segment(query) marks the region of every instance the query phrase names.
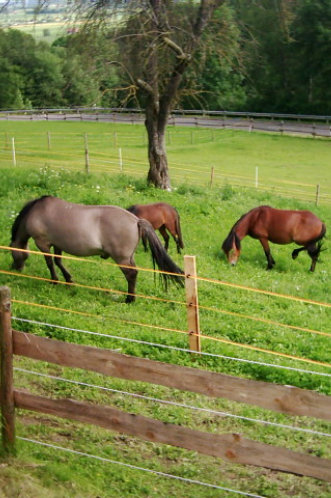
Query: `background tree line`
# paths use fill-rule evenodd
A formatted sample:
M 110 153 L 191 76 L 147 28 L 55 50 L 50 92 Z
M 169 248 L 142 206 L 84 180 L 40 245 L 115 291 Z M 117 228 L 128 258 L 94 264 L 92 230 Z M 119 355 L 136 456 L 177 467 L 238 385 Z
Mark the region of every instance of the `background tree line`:
M 196 52 L 194 59 L 187 68 L 180 85 L 176 105 L 185 109 L 236 110 L 325 114 L 331 114 L 331 0 L 232 0 L 220 6 L 207 30 L 203 33 L 204 43 Z M 123 41 L 115 42 L 108 29 L 82 30 L 58 39 L 51 45 L 45 42 L 36 41 L 33 37 L 15 29 L 0 30 L 0 109 L 15 108 L 75 106 L 139 106 L 139 101 L 130 87 L 130 78 L 121 65 L 111 63 L 119 59 L 118 54 L 128 58 L 127 50 L 134 51 Z M 192 2 L 182 2 L 182 10 L 191 11 Z M 166 67 L 167 61 L 165 57 L 162 62 Z

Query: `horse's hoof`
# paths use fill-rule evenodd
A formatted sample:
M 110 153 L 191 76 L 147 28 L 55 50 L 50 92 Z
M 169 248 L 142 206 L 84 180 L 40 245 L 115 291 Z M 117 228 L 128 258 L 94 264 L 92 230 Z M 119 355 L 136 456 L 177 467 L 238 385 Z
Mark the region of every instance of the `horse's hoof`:
M 135 297 L 133 296 L 127 296 L 125 302 L 127 304 L 133 303 L 135 301 Z

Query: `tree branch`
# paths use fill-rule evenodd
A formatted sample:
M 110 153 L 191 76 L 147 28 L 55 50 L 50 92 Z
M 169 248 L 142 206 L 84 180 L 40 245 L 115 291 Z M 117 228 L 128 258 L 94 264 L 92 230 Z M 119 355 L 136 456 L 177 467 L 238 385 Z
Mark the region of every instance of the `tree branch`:
M 145 81 L 139 78 L 137 80 L 137 85 L 143 90 L 151 96 L 155 97 L 154 96 L 154 92 L 152 86 Z
M 162 36 L 162 38 L 165 44 L 169 46 L 177 55 L 177 58 L 183 60 L 191 60 L 192 57 L 191 54 L 187 53 L 184 52 L 179 45 L 176 44 L 176 43 L 166 36 Z

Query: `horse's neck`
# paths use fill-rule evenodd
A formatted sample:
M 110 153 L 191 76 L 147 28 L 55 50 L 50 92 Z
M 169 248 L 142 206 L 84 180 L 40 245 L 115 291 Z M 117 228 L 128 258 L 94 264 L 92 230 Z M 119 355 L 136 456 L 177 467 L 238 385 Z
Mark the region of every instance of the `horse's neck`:
M 25 224 L 21 223 L 17 231 L 16 236 L 12 243 L 14 244 L 14 247 L 25 249 L 27 245 L 28 241 L 30 237 L 25 227 Z
M 239 239 L 240 240 L 241 240 L 248 234 L 249 228 L 249 221 L 246 216 L 243 219 L 239 221 L 239 222 L 236 226 L 234 231 Z

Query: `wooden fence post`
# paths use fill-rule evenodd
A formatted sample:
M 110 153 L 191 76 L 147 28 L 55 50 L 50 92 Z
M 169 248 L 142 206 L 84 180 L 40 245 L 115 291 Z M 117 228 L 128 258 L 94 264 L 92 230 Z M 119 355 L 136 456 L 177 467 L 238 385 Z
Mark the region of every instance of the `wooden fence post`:
M 12 157 L 13 165 L 16 166 L 16 155 L 15 144 L 15 140 L 13 136 L 11 140 L 12 146 Z
M 198 291 L 196 275 L 196 260 L 195 256 L 184 255 L 184 260 L 185 282 L 187 311 L 189 340 L 189 350 L 201 352 L 200 333 L 198 298 Z
M 317 184 L 316 189 L 316 197 L 315 204 L 317 207 L 319 200 L 320 186 L 321 185 Z
M 120 170 L 122 173 L 123 169 L 123 165 L 122 154 L 122 150 L 123 149 L 119 148 L 119 164 Z
M 89 158 L 88 141 L 88 137 L 86 132 L 84 135 L 85 153 L 85 170 L 88 175 L 89 172 Z
M 214 176 L 214 166 L 211 167 L 210 183 L 210 188 L 212 188 Z
M 13 376 L 13 346 L 11 322 L 11 308 L 10 291 L 8 287 L 2 286 L 0 289 L 0 349 L 1 365 L 0 388 L 1 419 L 2 433 L 2 440 L 4 452 L 8 455 L 15 455 L 15 410 L 14 399 Z
M 255 170 L 255 187 L 258 188 L 258 167 L 256 167 Z

